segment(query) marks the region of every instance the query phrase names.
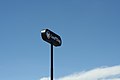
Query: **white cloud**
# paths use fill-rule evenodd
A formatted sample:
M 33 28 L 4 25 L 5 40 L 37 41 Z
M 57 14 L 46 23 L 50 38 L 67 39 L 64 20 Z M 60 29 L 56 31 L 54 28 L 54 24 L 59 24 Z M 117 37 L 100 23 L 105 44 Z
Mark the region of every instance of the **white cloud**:
M 51 80 L 49 78 L 45 77 L 43 78 L 39 80 Z
M 104 67 L 93 69 L 91 70 L 78 73 L 77 73 L 63 77 L 56 79 L 54 80 L 120 80 L 120 65 L 116 66 L 108 67 Z M 42 80 L 49 80 L 49 78 L 41 78 L 43 79 L 39 79 Z

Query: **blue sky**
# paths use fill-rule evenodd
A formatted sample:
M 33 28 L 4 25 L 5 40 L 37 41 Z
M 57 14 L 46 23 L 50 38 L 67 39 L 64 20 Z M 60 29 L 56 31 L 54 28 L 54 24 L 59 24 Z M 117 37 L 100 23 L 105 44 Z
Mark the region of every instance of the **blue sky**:
M 45 76 L 49 76 L 50 45 L 42 40 L 40 35 L 40 31 L 45 28 L 47 28 L 55 32 L 61 36 L 63 43 L 61 47 L 54 48 L 54 56 L 55 76 L 56 78 L 64 76 L 70 74 L 99 67 L 104 66 L 115 66 L 120 64 L 120 4 L 120 0 L 50 0 L 0 0 L 0 37 L 1 35 L 0 42 L 0 80 L 38 80 Z

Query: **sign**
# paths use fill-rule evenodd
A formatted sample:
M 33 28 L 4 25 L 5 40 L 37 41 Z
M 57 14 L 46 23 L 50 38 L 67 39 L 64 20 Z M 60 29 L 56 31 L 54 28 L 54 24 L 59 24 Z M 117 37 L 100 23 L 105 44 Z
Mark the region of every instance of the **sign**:
M 54 45 L 55 46 L 61 46 L 62 42 L 60 36 L 56 34 L 48 29 L 45 29 L 41 31 L 41 33 L 42 39 L 49 43 Z

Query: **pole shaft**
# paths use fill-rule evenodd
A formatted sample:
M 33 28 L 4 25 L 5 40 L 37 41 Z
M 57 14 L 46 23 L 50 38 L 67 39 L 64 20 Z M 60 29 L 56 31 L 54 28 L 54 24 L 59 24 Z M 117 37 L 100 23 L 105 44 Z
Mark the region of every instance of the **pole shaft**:
M 53 80 L 53 44 L 51 44 L 51 80 Z

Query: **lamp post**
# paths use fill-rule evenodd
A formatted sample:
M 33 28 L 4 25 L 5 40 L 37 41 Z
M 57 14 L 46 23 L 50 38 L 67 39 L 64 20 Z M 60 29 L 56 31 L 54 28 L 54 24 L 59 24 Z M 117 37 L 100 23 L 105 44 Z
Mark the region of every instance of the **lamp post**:
M 54 65 L 53 60 L 53 46 L 58 47 L 56 46 L 61 46 L 62 42 L 62 41 L 59 35 L 56 34 L 48 29 L 43 29 L 41 32 L 42 39 L 47 42 L 51 44 L 51 68 L 50 69 L 51 73 L 50 71 L 51 76 L 51 80 L 53 80 L 53 69 L 54 71 L 53 67 L 53 63 Z

